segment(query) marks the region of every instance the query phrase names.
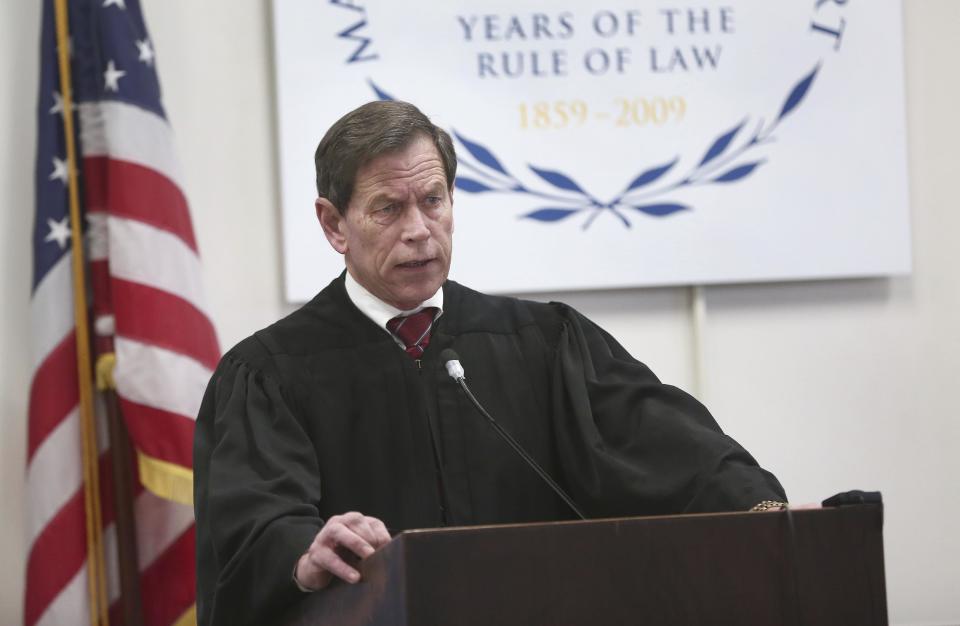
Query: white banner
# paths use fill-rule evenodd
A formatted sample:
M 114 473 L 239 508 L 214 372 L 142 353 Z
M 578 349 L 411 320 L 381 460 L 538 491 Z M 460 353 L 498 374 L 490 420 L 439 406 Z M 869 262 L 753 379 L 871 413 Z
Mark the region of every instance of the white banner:
M 642 1 L 450 1 L 274 0 L 274 13 L 287 299 L 307 300 L 343 268 L 342 258 L 328 247 L 314 215 L 313 151 L 327 128 L 347 111 L 376 98 L 411 101 L 454 137 L 460 163 L 454 199 L 456 230 L 451 278 L 488 293 L 841 277 L 905 273 L 911 268 L 906 166 L 901 4 L 899 0 L 703 0 L 694 4 Z

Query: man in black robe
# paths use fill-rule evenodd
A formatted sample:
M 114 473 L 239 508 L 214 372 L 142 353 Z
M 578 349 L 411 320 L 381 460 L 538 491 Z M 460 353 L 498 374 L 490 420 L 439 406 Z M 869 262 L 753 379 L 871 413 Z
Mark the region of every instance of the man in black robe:
M 447 279 L 452 249 L 452 195 L 456 161 L 450 137 L 410 104 L 376 101 L 351 112 L 330 128 L 317 149 L 317 214 L 329 243 L 345 257 L 346 271 L 298 311 L 238 344 L 223 358 L 208 387 L 197 422 L 194 465 L 197 526 L 198 610 L 200 624 L 267 624 L 304 593 L 325 587 L 335 577 L 355 583 L 360 574 L 342 558 L 346 550 L 363 559 L 401 530 L 452 525 L 490 524 L 572 519 L 573 513 L 496 435 L 465 398 L 438 358 L 446 347 L 460 353 L 474 394 L 591 518 L 764 508 L 786 500 L 781 485 L 715 423 L 706 408 L 686 393 L 662 383 L 603 330 L 569 307 L 481 294 Z M 424 323 L 412 341 L 397 326 Z

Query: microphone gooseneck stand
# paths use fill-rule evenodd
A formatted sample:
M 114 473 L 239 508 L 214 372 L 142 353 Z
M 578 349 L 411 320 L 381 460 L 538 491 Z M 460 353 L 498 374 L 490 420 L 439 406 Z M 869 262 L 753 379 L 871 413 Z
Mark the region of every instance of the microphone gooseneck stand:
M 494 430 L 540 477 L 565 503 L 582 521 L 587 519 L 581 510 L 572 499 L 525 450 L 484 408 L 472 393 L 466 383 L 464 372 L 459 360 L 459 356 L 452 349 L 446 349 L 441 352 L 440 356 L 450 376 L 460 387 L 476 409 L 488 422 Z

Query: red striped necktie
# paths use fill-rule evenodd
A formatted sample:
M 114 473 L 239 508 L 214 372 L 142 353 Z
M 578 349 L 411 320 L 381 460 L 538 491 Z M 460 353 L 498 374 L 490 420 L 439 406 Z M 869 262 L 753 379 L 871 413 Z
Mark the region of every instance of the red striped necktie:
M 435 307 L 427 307 L 417 312 L 407 316 L 397 316 L 387 322 L 387 329 L 397 337 L 403 344 L 408 355 L 415 359 L 419 359 L 423 354 L 429 343 L 431 330 L 439 309 Z

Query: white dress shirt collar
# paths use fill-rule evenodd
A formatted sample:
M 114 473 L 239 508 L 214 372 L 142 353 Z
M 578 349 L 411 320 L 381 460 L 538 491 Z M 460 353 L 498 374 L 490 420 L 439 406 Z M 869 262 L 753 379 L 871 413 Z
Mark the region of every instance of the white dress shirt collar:
M 443 310 L 443 291 L 442 287 L 432 296 L 416 307 L 409 310 L 402 310 L 385 303 L 370 292 L 352 277 L 351 273 L 347 270 L 345 278 L 345 287 L 349 298 L 359 310 L 376 324 L 379 328 L 392 335 L 386 327 L 387 322 L 394 317 L 409 315 L 427 307 L 437 307 L 439 311 L 435 319 L 439 318 Z

